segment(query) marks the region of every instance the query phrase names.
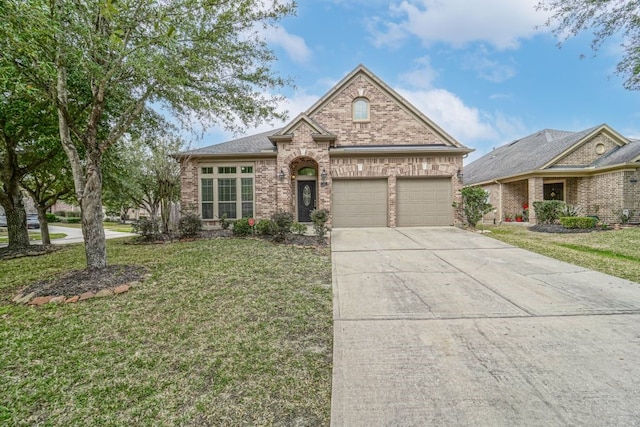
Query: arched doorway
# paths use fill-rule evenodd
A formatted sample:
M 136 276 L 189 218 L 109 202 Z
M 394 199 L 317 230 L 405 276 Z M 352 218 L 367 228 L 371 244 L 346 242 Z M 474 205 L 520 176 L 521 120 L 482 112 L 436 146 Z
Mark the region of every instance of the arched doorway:
M 294 178 L 293 181 L 295 195 L 294 200 L 296 216 L 298 222 L 311 222 L 311 212 L 317 207 L 318 191 L 317 184 L 318 178 L 318 163 L 314 160 L 310 158 L 298 158 L 291 162 L 290 169 L 293 173 Z

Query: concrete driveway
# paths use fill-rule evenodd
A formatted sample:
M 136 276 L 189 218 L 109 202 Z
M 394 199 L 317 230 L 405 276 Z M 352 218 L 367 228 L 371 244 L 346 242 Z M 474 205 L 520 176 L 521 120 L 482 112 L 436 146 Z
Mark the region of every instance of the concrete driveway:
M 332 232 L 334 307 L 334 362 L 331 425 L 336 426 L 409 426 L 442 425 L 497 426 L 640 425 L 640 285 L 518 249 L 485 236 L 453 228 L 415 228 L 337 229 Z

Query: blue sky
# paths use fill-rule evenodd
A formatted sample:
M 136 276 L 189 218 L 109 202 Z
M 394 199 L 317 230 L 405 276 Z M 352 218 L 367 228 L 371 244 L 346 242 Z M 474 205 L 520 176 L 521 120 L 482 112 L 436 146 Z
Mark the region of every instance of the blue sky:
M 621 55 L 620 40 L 608 41 L 595 57 L 591 50 L 589 33 L 570 39 L 559 49 L 549 29 L 535 29 L 547 19 L 542 12 L 535 11 L 536 0 L 403 0 L 399 1 L 363 0 L 300 0 L 296 14 L 263 33 L 279 59 L 274 65 L 277 73 L 294 78 L 296 89 L 286 89 L 280 93 L 288 99 L 279 107 L 293 117 L 309 107 L 358 64 L 363 64 L 463 144 L 476 150 L 467 160 L 472 160 L 496 147 L 544 128 L 579 131 L 605 122 L 626 136 L 640 138 L 640 93 L 623 90 L 621 78 L 613 74 Z M 197 145 L 204 146 L 222 142 L 236 136 L 219 128 L 212 128 Z M 282 123 L 270 123 L 245 132 L 249 134 L 277 127 Z

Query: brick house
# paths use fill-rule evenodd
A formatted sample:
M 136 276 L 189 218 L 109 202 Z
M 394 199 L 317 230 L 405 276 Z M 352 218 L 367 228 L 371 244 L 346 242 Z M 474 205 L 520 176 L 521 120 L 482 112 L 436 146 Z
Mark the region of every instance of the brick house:
M 178 154 L 182 167 L 182 207 L 198 212 L 206 225 L 213 225 L 224 215 L 231 219 L 243 217 L 268 218 L 278 210 L 290 211 L 298 222 L 309 222 L 312 209 L 330 209 L 332 227 L 362 226 L 387 227 L 425 225 L 454 225 L 460 221 L 459 214 L 452 206 L 452 201 L 459 201 L 464 156 L 472 150 L 459 143 L 361 64 L 307 110 L 296 117 L 282 128 Z
M 485 221 L 498 222 L 506 217 L 522 214 L 524 203 L 531 207 L 528 212 L 530 222 L 535 222 L 534 201 L 557 199 L 579 208 L 582 215 L 596 215 L 603 221 L 610 223 L 619 223 L 621 214 L 625 208 L 631 215 L 630 222 L 640 222 L 640 141 L 626 138 L 605 124 L 577 132 L 573 132 L 545 129 L 500 147 L 465 166 L 464 185 L 479 185 L 489 191 L 491 203 L 496 211 L 485 216 Z

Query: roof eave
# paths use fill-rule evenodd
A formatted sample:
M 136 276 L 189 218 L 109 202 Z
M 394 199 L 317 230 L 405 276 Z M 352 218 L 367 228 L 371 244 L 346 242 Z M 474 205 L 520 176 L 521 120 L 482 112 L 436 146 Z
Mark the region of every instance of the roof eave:
M 370 156 L 391 155 L 402 155 L 419 154 L 423 155 L 442 154 L 451 154 L 464 155 L 473 152 L 475 149 L 453 147 L 449 146 L 435 147 L 426 146 L 424 147 L 409 147 L 394 146 L 390 147 L 380 147 L 374 148 L 362 147 L 338 147 L 330 148 L 329 152 L 331 157 L 345 157 L 366 155 Z

